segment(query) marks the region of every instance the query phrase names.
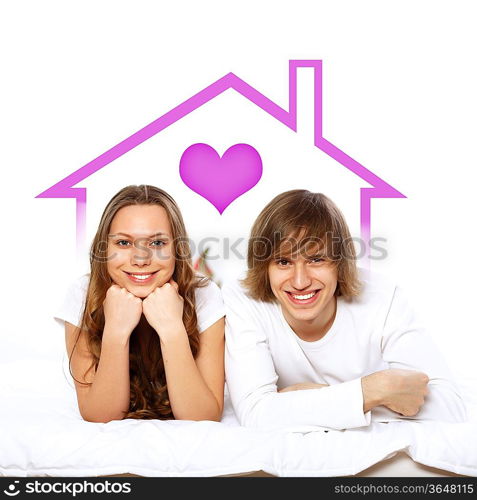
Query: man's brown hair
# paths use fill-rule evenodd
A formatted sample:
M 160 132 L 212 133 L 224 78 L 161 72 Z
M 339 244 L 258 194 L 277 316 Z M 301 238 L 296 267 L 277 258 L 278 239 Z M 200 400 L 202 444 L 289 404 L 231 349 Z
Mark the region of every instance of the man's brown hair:
M 248 245 L 248 253 L 247 258 L 248 270 L 243 283 L 252 298 L 267 302 L 276 302 L 275 297 L 270 287 L 268 271 L 271 260 L 299 253 L 304 256 L 314 256 L 318 254 L 326 260 L 332 261 L 338 270 L 338 282 L 335 294 L 348 300 L 358 295 L 360 286 L 356 264 L 356 253 L 349 229 L 343 215 L 336 205 L 322 193 L 315 193 L 305 190 L 291 190 L 278 195 L 266 205 L 253 224 Z

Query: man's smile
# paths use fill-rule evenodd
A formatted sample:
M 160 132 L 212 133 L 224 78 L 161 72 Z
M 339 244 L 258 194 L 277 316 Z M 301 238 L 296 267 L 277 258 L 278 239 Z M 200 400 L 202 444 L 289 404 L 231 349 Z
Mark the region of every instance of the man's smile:
M 294 304 L 303 305 L 307 305 L 315 302 L 320 295 L 321 288 L 305 292 L 296 293 L 284 290 L 289 300 Z

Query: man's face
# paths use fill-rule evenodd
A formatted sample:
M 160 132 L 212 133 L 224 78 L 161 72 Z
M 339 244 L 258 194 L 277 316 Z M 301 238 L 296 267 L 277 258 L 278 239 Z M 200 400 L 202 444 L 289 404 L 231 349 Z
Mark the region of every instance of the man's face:
M 281 305 L 284 317 L 297 334 L 301 331 L 309 331 L 311 325 L 323 326 L 333 319 L 335 313 L 336 303 L 335 295 L 338 274 L 337 267 L 334 263 L 319 256 L 309 256 L 297 255 L 292 257 L 280 257 L 271 261 L 268 268 L 268 272 L 271 289 L 276 298 Z

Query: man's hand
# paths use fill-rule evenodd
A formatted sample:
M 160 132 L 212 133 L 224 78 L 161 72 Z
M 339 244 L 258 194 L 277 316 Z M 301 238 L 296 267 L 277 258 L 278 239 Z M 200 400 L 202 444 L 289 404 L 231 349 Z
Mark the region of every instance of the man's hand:
M 427 385 L 429 381 L 429 377 L 424 373 L 411 370 L 395 369 L 388 369 L 363 377 L 361 380 L 363 392 L 364 406 L 363 410 L 366 412 L 377 406 L 385 406 L 391 410 L 404 416 L 415 416 L 419 411 L 424 402 L 425 397 L 428 393 Z

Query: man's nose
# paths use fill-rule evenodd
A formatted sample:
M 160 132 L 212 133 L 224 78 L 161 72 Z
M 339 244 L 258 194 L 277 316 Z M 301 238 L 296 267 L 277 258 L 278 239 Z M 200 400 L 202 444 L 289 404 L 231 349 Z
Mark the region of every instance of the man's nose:
M 142 266 L 150 264 L 152 256 L 152 251 L 147 245 L 147 240 L 136 240 L 132 249 L 131 250 L 131 264 Z
M 291 281 L 292 286 L 297 290 L 301 290 L 305 289 L 310 285 L 312 281 L 310 276 L 306 265 L 302 263 L 296 263 L 293 270 L 293 275 Z

